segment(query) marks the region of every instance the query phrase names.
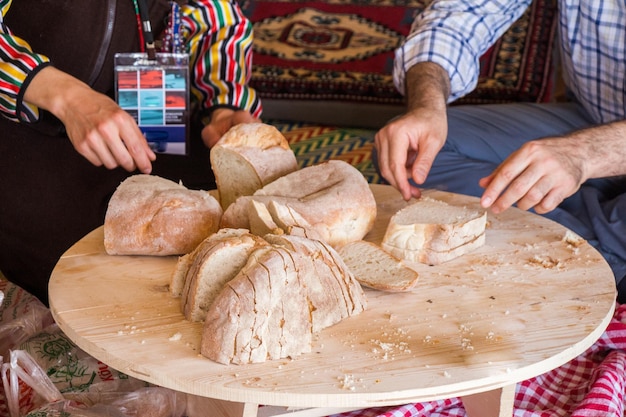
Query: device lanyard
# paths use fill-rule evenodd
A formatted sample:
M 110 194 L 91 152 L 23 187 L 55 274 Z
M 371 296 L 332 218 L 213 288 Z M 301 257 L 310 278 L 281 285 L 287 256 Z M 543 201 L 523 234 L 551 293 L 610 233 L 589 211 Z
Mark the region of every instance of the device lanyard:
M 156 60 L 156 49 L 149 15 L 148 6 L 145 0 L 133 0 L 136 15 L 140 41 L 141 43 L 141 52 L 147 52 L 148 58 L 150 60 Z

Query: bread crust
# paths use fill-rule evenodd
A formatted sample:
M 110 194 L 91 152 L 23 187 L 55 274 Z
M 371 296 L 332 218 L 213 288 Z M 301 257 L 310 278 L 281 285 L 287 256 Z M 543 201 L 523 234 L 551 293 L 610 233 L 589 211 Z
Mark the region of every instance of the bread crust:
M 157 256 L 180 255 L 191 252 L 204 238 L 218 230 L 223 211 L 218 201 L 206 191 L 190 190 L 182 185 L 158 176 L 140 174 L 129 177 L 120 184 L 109 201 L 104 223 L 104 244 L 106 252 L 111 255 L 150 255 Z

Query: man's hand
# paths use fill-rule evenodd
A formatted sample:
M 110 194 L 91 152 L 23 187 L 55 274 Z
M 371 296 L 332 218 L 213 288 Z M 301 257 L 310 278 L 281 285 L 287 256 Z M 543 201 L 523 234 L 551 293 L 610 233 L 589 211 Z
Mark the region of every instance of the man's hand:
M 510 156 L 489 176 L 481 179 L 479 183 L 485 190 L 481 199 L 481 205 L 486 208 L 490 207 L 494 213 L 500 213 L 515 204 L 522 210 L 534 209 L 536 213 L 543 214 L 553 210 L 566 198 L 575 193 L 586 179 L 584 168 L 586 164 L 583 142 L 567 137 L 560 138 L 550 138 L 528 142 Z
M 104 166 L 110 169 L 120 166 L 130 172 L 137 169 L 143 173 L 151 173 L 151 162 L 157 158 L 133 118 L 106 95 L 97 92 L 77 79 L 52 67 L 46 67 L 35 76 L 26 90 L 24 100 L 49 111 L 61 120 L 75 149 L 95 166 Z
M 419 198 L 420 190 L 409 183 L 409 177 L 417 184 L 421 184 L 425 181 L 434 160 L 445 141 L 447 133 L 447 118 L 445 112 L 428 109 L 422 109 L 405 114 L 389 123 L 375 135 L 375 144 L 378 154 L 378 162 L 381 175 L 393 186 L 399 190 L 405 200 L 409 200 L 412 197 Z
M 409 183 L 409 178 L 419 185 L 425 181 L 435 158 L 445 142 L 447 135 L 447 100 L 450 88 L 448 74 L 443 68 L 436 64 L 424 61 L 408 69 L 406 77 L 407 103 L 408 110 L 404 115 L 391 121 L 375 135 L 375 144 L 378 154 L 378 162 L 381 175 L 392 185 L 399 190 L 405 200 L 420 196 L 420 190 Z
M 249 111 L 239 110 L 234 110 L 226 108 L 218 108 L 212 113 L 210 123 L 204 127 L 201 133 L 202 139 L 206 146 L 210 148 L 214 146 L 221 137 L 232 127 L 241 123 L 261 123 L 259 119 L 252 116 Z

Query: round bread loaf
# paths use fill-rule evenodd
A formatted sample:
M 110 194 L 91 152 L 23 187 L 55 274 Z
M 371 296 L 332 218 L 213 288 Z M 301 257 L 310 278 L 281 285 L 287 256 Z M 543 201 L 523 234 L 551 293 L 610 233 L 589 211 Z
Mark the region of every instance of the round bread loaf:
M 372 228 L 376 217 L 377 208 L 373 193 L 366 180 L 358 170 L 347 162 L 339 160 L 330 160 L 319 164 L 303 168 L 283 176 L 258 190 L 253 195 L 240 197 L 226 209 L 222 218 L 221 227 L 250 229 L 253 234 L 262 234 L 278 228 L 289 235 L 295 229 L 300 234 L 312 238 L 319 239 L 337 248 L 349 242 L 362 239 Z
M 190 190 L 180 184 L 157 176 L 141 174 L 129 177 L 120 184 L 110 199 L 105 217 L 104 228 L 104 244 L 106 252 L 111 255 L 153 255 L 157 256 L 178 255 L 189 253 L 208 236 L 218 230 L 221 217 L 223 212 L 218 201 L 206 191 Z

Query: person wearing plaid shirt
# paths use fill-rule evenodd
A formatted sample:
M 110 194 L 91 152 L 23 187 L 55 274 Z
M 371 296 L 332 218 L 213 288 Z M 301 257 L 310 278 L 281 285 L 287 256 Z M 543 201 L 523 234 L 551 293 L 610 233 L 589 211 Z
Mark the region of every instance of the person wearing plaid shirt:
M 619 301 L 626 297 L 626 236 L 626 125 L 625 119 L 626 77 L 626 2 L 575 0 L 558 0 L 558 37 L 563 76 L 571 100 L 563 103 L 523 103 L 459 106 L 446 105 L 476 88 L 479 71 L 479 58 L 529 6 L 530 0 L 506 1 L 502 0 L 434 1 L 415 20 L 410 34 L 395 54 L 394 82 L 407 99 L 407 111 L 379 130 L 375 137 L 376 163 L 382 176 L 400 191 L 405 199 L 421 195 L 418 187 L 433 188 L 479 196 L 482 206 L 498 213 L 513 205 L 553 219 L 580 235 L 601 252 L 612 268 L 618 285 Z
M 235 0 L 183 0 L 174 4 L 167 0 L 147 0 L 154 37 L 167 33 L 170 12 L 178 9 L 183 49 L 190 55 L 191 110 L 189 155 L 154 154 L 134 119 L 114 102 L 114 55 L 119 52 L 138 52 L 142 47 L 142 34 L 138 27 L 137 10 L 133 0 L 101 0 L 50 2 L 35 0 L 0 0 L 0 115 L 0 200 L 0 270 L 7 278 L 47 303 L 47 284 L 51 271 L 63 252 L 84 235 L 102 224 L 109 197 L 125 177 L 139 173 L 152 173 L 197 189 L 215 189 L 208 150 L 233 123 L 258 122 L 262 109 L 257 93 L 248 86 L 252 61 L 252 27 Z

